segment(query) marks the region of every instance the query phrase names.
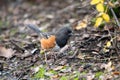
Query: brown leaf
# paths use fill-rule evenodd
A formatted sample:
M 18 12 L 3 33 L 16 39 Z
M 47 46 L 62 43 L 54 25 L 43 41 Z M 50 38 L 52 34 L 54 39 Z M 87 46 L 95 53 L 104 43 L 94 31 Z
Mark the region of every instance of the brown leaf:
M 77 58 L 82 59 L 86 58 L 84 57 L 86 56 L 80 53 L 77 57 Z
M 113 66 L 111 61 L 106 64 L 103 64 L 102 63 L 101 68 L 104 68 L 109 72 L 115 69 L 115 67 Z
M 120 75 L 120 72 L 119 71 L 115 71 L 114 73 L 113 71 L 113 75 Z
M 86 16 L 85 17 L 83 20 L 79 21 L 76 27 L 75 28 L 76 30 L 80 30 L 87 27 L 88 23 L 88 18 L 90 17 Z
M 93 73 L 88 73 L 87 78 L 86 80 L 93 80 L 95 76 Z
M 11 58 L 13 56 L 14 52 L 12 49 L 8 49 L 4 47 L 0 46 L 0 56 L 8 58 Z
M 54 68 L 55 71 L 60 70 L 65 66 L 56 66 L 58 67 Z
M 53 74 L 52 79 L 56 79 L 59 78 L 59 75 L 54 75 Z

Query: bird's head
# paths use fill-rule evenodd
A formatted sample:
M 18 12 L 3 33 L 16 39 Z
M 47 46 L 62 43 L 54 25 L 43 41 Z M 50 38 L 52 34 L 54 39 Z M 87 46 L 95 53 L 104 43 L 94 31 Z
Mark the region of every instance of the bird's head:
M 69 27 L 64 27 L 60 29 L 56 32 L 56 40 L 57 44 L 61 47 L 64 47 L 67 43 L 68 39 L 72 36 L 72 29 Z

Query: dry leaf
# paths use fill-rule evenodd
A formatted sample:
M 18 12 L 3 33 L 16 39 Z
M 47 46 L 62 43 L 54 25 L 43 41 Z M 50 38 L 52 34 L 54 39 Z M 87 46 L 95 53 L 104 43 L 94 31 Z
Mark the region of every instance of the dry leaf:
M 110 50 L 107 48 L 111 47 L 111 41 L 108 41 L 104 47 L 103 50 L 104 52 L 108 52 Z
M 35 73 L 37 73 L 39 71 L 40 67 L 41 66 L 38 66 L 34 68 L 31 70 Z
M 86 17 L 81 21 L 80 20 L 75 28 L 77 30 L 79 30 L 87 27 L 88 23 L 88 16 L 84 16 Z
M 82 59 L 86 58 L 85 57 L 85 55 L 83 55 L 80 53 L 77 57 L 77 58 Z
M 109 41 L 106 43 L 106 47 L 110 47 L 111 45 L 111 41 Z
M 86 80 L 93 80 L 95 77 L 96 76 L 92 73 L 88 73 L 87 78 Z
M 113 75 L 120 75 L 120 71 L 115 71 L 114 70 Z
M 54 68 L 55 72 L 57 70 L 61 70 L 64 66 L 56 66 L 58 67 Z
M 105 65 L 105 69 L 109 72 L 113 70 L 114 70 L 114 66 L 112 66 L 112 62 L 111 61 L 109 62 Z
M 104 52 L 109 52 L 109 48 L 108 50 L 105 46 L 103 49 Z
M 108 3 L 111 7 L 115 7 L 115 3 L 114 5 L 110 0 Z
M 111 61 L 107 63 L 105 67 L 106 69 L 111 67 L 112 66 L 112 62 Z
M 38 48 L 36 48 L 31 51 L 31 52 L 27 50 L 24 51 L 24 54 L 21 55 L 21 57 L 24 57 L 22 58 L 27 57 L 33 55 L 37 49 Z
M 59 78 L 59 75 L 54 75 L 53 74 L 52 79 L 56 79 Z
M 13 56 L 14 52 L 12 49 L 8 49 L 4 47 L 0 46 L 0 56 L 8 58 L 11 58 Z

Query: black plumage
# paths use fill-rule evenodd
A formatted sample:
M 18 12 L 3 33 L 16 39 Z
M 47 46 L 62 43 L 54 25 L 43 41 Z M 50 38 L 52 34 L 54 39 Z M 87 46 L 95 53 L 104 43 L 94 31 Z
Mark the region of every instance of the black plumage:
M 60 28 L 58 31 L 57 30 L 55 34 L 53 33 L 54 34 L 56 38 L 56 42 L 57 44 L 60 48 L 64 47 L 67 43 L 69 38 L 71 37 L 72 33 L 72 29 L 69 27 L 64 27 Z M 45 36 L 45 37 L 45 38 L 49 38 L 50 37 L 46 37 L 46 36 L 50 34 L 43 33 L 43 32 L 38 29 L 40 28 L 36 26 L 31 24 L 27 24 L 26 26 L 33 30 L 39 35 L 41 36 L 39 37 L 43 36 L 41 37 Z
M 68 27 L 64 27 L 62 28 L 56 32 L 55 37 L 56 35 L 56 41 L 57 45 L 61 48 L 65 46 L 66 45 L 68 40 L 71 36 L 72 34 L 72 30 Z

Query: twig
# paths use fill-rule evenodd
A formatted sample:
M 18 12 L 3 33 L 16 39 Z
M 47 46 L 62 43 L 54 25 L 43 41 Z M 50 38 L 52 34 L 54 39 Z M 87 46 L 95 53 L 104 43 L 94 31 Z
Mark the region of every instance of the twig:
M 78 53 L 78 48 L 71 57 L 70 55 L 69 58 L 74 58 Z
M 60 14 L 66 11 L 71 10 L 72 10 L 76 7 L 80 5 L 80 3 L 76 3 L 71 5 L 70 5 L 58 11 L 57 14 Z
M 116 15 L 111 7 L 110 6 L 111 13 L 112 11 L 113 17 L 114 17 L 116 22 L 119 28 L 120 26 L 120 24 Z M 118 53 L 119 51 L 118 52 L 117 46 L 116 46 L 116 50 L 119 57 L 120 57 L 120 54 Z M 117 36 L 116 30 L 115 32 L 115 36 Z M 115 40 L 115 46 L 116 44 L 116 41 L 118 40 Z
M 21 47 L 17 44 L 11 40 L 9 41 L 18 48 L 19 48 L 19 50 L 23 52 L 24 50 L 25 52 L 25 49 Z
M 120 27 L 120 24 L 115 13 L 114 12 L 111 6 L 110 5 L 110 9 L 112 13 L 114 18 L 115 18 L 116 24 L 117 22 L 118 27 Z M 108 4 L 109 0 L 107 0 L 107 2 Z
M 120 60 L 118 57 L 114 57 L 101 59 L 96 58 L 96 59 L 93 57 L 85 57 L 84 59 L 86 60 L 90 60 L 88 59 L 93 60 L 101 61 L 108 60 L 116 59 Z
M 111 13 L 112 11 L 113 17 L 114 17 L 116 22 L 119 28 L 120 26 L 120 24 L 118 20 L 116 15 L 111 7 L 110 6 Z

